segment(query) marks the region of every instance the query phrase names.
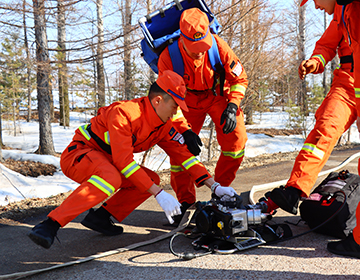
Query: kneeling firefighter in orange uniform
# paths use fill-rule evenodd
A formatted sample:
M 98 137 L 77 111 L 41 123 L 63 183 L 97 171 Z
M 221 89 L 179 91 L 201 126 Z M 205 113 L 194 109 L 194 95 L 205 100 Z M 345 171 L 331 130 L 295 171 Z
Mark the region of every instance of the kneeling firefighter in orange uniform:
M 61 167 L 64 174 L 80 184 L 61 205 L 49 213 L 48 219 L 37 225 L 27 235 L 37 244 L 48 249 L 52 244 L 59 228 L 64 226 L 80 214 L 89 209 L 89 213 L 81 223 L 89 228 L 107 235 L 117 235 L 123 233 L 123 227 L 115 225 L 109 217 L 113 216 L 119 223 L 126 217 L 138 206 L 152 195 L 164 211 L 170 223 L 173 223 L 172 216 L 180 214 L 180 204 L 174 197 L 158 187 L 160 180 L 158 175 L 154 172 L 137 164 L 132 154 L 147 150 L 156 144 L 188 172 L 198 186 L 206 185 L 219 197 L 236 195 L 234 189 L 222 186 L 213 179 L 201 162 L 189 152 L 180 133 L 174 128 L 171 118 L 176 112 L 179 105 L 186 112 L 188 109 L 184 100 L 186 93 L 186 88 L 182 77 L 170 70 L 163 72 L 149 90 L 149 96 L 127 101 L 120 101 L 99 109 L 97 116 L 91 119 L 91 123 L 80 127 L 76 131 L 72 141 L 61 155 Z M 106 200 L 96 211 L 91 208 Z
M 245 93 L 248 83 L 247 76 L 240 61 L 225 41 L 218 36 L 210 33 L 208 16 L 197 8 L 186 9 L 181 15 L 180 22 L 180 38 L 163 50 L 159 58 L 158 67 L 160 74 L 166 70 L 172 70 L 177 71 L 178 64 L 183 63 L 183 76 L 188 92 L 185 99 L 189 110 L 183 112 L 183 117 L 176 118 L 174 121 L 183 135 L 190 151 L 195 155 L 199 155 L 201 142 L 199 134 L 207 115 L 210 116 L 215 125 L 217 140 L 221 148 L 221 153 L 215 169 L 215 180 L 224 186 L 229 186 L 235 178 L 238 169 L 244 157 L 244 151 L 247 138 L 243 113 L 240 107 L 240 103 Z M 171 160 L 171 183 L 183 210 L 196 201 L 194 183 L 192 179 L 183 168 Z M 221 60 L 221 71 L 214 71 L 211 59 L 215 55 Z M 172 61 L 173 57 L 180 57 L 182 61 Z M 179 56 L 172 52 L 174 46 L 178 51 Z

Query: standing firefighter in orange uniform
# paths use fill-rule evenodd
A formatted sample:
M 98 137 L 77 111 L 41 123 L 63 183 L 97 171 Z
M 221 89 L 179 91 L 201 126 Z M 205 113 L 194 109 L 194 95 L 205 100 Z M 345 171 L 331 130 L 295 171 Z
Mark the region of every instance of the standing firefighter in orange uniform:
M 302 196 L 308 197 L 316 181 L 318 174 L 322 169 L 329 157 L 340 136 L 353 124 L 357 117 L 356 104 L 354 93 L 353 64 L 352 53 L 342 33 L 338 28 L 338 22 L 332 21 L 327 29 L 317 43 L 310 59 L 302 61 L 298 70 L 300 79 L 304 79 L 305 75 L 311 73 L 315 74 L 322 73 L 326 64 L 334 58 L 337 52 L 340 58 L 340 67 L 335 70 L 333 81 L 329 92 L 318 109 L 315 115 L 316 121 L 314 128 L 309 134 L 302 148 L 297 157 L 289 179 L 284 189 L 281 187 L 271 191 L 270 199 L 281 208 L 293 214 L 297 214 L 297 209 L 301 195 Z
M 328 112 L 335 118 L 328 119 L 324 126 L 332 129 L 328 130 L 334 134 L 325 134 L 328 138 L 320 137 L 312 151 L 317 151 L 317 154 L 327 158 L 327 151 L 322 149 L 318 150 L 314 149 L 320 144 L 322 145 L 331 139 L 331 136 L 335 137 L 336 131 L 340 131 L 351 124 L 355 118 L 359 132 L 360 130 L 360 27 L 360 0 L 353 1 L 349 0 L 336 0 L 342 4 L 346 4 L 343 6 L 337 5 L 335 0 L 314 0 L 316 9 L 324 10 L 329 14 L 334 14 L 333 19 L 330 26 L 335 25 L 335 29 L 342 34 L 342 43 L 344 40 L 349 47 L 353 57 L 353 67 L 350 71 L 353 69 L 353 79 L 348 79 L 343 75 L 339 76 L 340 83 L 335 80 L 338 75 L 334 75 L 334 81 L 330 92 L 332 92 L 334 85 L 339 84 L 347 91 L 353 87 L 354 91 L 349 91 L 348 98 L 345 99 L 345 95 L 341 95 L 342 97 L 338 104 L 334 105 L 330 108 L 333 112 Z M 327 248 L 331 252 L 336 254 L 360 258 L 360 202 L 356 210 L 357 225 L 352 232 L 344 240 L 335 242 L 329 242 Z M 284 189 L 276 189 L 271 192 L 270 199 L 286 211 L 293 213 L 297 207 L 300 195 L 309 194 L 309 188 L 305 189 L 295 185 L 292 189 L 288 181 L 288 186 Z M 297 182 L 296 177 L 300 178 L 304 174 L 301 171 L 294 173 L 293 182 Z M 305 4 L 308 0 L 302 0 L 301 6 Z M 340 44 L 339 55 L 341 56 L 340 50 L 343 44 Z M 342 63 L 340 70 L 345 70 Z M 360 175 L 360 161 L 359 163 L 358 170 Z M 355 112 L 350 115 L 350 110 Z M 340 122 L 339 118 L 345 118 Z M 319 142 L 323 138 L 325 142 Z M 334 38 L 338 35 L 333 34 Z M 349 117 L 345 120 L 346 115 Z M 355 106 L 353 103 L 355 99 Z
M 179 39 L 172 44 L 178 44 L 184 67 L 184 78 L 187 89 L 186 101 L 189 111 L 182 111 L 184 117 L 173 120 L 178 123 L 179 130 L 183 135 L 190 151 L 197 156 L 200 152 L 201 141 L 198 135 L 208 113 L 212 119 L 215 125 L 218 143 L 221 147 L 221 154 L 215 170 L 215 180 L 224 186 L 229 186 L 235 178 L 236 173 L 244 157 L 244 149 L 247 138 L 242 111 L 239 106 L 248 84 L 246 74 L 239 60 L 227 43 L 217 36 L 210 33 L 208 17 L 196 7 L 183 11 L 180 20 L 180 28 L 181 34 Z M 171 184 L 177 195 L 178 200 L 182 203 L 183 212 L 190 205 L 196 201 L 195 192 L 193 181 L 183 168 L 171 160 Z M 212 68 L 207 51 L 216 43 L 223 67 L 225 78 L 223 94 L 218 81 L 220 76 Z M 159 73 L 174 69 L 168 47 L 160 55 L 158 63 Z
M 123 227 L 114 225 L 110 218 L 111 214 L 119 223 L 132 212 L 140 204 L 153 195 L 164 211 L 170 223 L 173 223 L 172 216 L 180 214 L 180 204 L 174 197 L 158 187 L 160 180 L 158 175 L 154 172 L 137 164 L 134 159 L 133 154 L 147 150 L 156 144 L 160 146 L 177 164 L 182 166 L 192 177 L 198 186 L 206 185 L 218 196 L 234 196 L 235 192 L 232 188 L 223 187 L 212 178 L 205 168 L 188 150 L 180 133 L 174 128 L 171 118 L 176 112 L 179 105 L 184 111 L 188 110 L 185 101 L 186 88 L 183 79 L 177 74 L 169 70 L 162 73 L 151 87 L 148 96 L 128 101 L 120 101 L 99 109 L 97 116 L 92 118 L 90 124 L 82 126 L 76 131 L 73 140 L 61 155 L 61 167 L 65 175 L 81 184 L 59 207 L 49 213 L 48 219 L 35 226 L 28 235 L 35 243 L 47 249 L 51 246 L 59 228 L 64 226 L 80 214 L 89 209 L 91 210 L 81 223 L 89 228 L 107 235 L 117 235 L 123 232 Z M 104 204 L 95 211 L 91 208 L 105 200 Z

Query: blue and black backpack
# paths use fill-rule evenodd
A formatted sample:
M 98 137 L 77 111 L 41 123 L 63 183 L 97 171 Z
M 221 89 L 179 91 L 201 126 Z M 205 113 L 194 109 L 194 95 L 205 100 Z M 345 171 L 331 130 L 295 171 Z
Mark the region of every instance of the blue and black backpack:
M 145 38 L 141 41 L 142 55 L 144 59 L 154 72 L 158 74 L 158 70 L 157 65 L 159 57 L 162 51 L 168 46 L 171 59 L 172 60 L 173 70 L 181 76 L 184 76 L 184 65 L 177 41 L 180 36 L 180 29 L 179 24 L 181 15 L 184 10 L 192 8 L 198 8 L 208 15 L 210 25 L 209 26 L 213 42 L 212 46 L 208 51 L 208 55 L 212 68 L 220 76 L 220 92 L 223 96 L 223 87 L 225 79 L 225 73 L 223 65 L 221 61 L 217 44 L 213 34 L 217 34 L 221 26 L 206 4 L 203 0 L 175 0 L 160 9 L 139 19 L 139 23 Z M 215 95 L 215 89 L 216 79 L 214 79 L 213 90 Z

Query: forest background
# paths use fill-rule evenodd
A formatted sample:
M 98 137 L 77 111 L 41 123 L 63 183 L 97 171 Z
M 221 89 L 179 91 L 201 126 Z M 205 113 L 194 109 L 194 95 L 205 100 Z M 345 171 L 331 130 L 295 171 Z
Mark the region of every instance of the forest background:
M 14 136 L 17 132 L 16 121 L 20 118 L 25 118 L 28 122 L 39 121 L 39 146 L 36 152 L 42 154 L 55 154 L 51 128 L 51 122 L 59 122 L 61 126 L 69 127 L 70 123 L 69 111 L 91 110 L 91 114 L 95 114 L 98 108 L 118 100 L 125 100 L 146 95 L 149 85 L 157 78 L 141 57 L 140 42 L 143 36 L 138 23 L 139 18 L 164 6 L 170 1 L 108 0 L 9 0 L 0 2 L 0 35 L 2 39 L 0 49 L 0 148 L 3 147 L 1 119 L 12 120 Z M 303 7 L 299 7 L 301 0 L 284 1 L 264 0 L 206 0 L 207 4 L 215 15 L 222 26 L 219 34 L 230 46 L 240 59 L 248 76 L 249 85 L 241 105 L 246 117 L 246 124 L 252 124 L 254 112 L 266 112 L 280 108 L 289 112 L 289 128 L 300 129 L 306 137 L 305 119 L 316 110 L 328 91 L 331 83 L 331 74 L 338 65 L 338 57 L 333 60 L 322 75 L 311 75 L 302 81 L 298 78 L 297 69 L 300 62 L 310 56 L 316 41 L 323 33 L 331 19 L 325 13 L 315 10 L 311 1 Z M 208 139 L 205 143 L 209 150 L 209 161 L 214 140 L 213 123 L 208 121 L 205 128 L 209 130 Z

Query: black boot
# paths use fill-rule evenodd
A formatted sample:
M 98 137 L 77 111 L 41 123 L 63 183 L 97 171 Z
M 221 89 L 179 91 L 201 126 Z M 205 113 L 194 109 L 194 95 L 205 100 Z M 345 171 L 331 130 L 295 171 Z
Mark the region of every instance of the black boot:
M 90 209 L 88 214 L 87 215 L 83 220 L 81 223 L 84 226 L 93 230 L 104 234 L 105 235 L 111 236 L 118 235 L 122 233 L 123 233 L 123 228 L 120 226 L 116 226 L 112 220 L 110 218 L 111 215 L 105 208 L 101 207 L 95 211 L 94 209 Z
M 180 210 L 181 208 L 181 213 L 182 214 L 173 216 L 174 224 L 174 225 L 178 225 L 181 221 L 181 220 L 183 217 L 186 211 L 192 204 L 190 204 L 186 202 L 182 202 L 181 205 Z
M 299 204 L 300 196 L 302 192 L 302 191 L 296 188 L 292 187 L 288 187 L 280 186 L 280 187 L 273 190 L 270 195 L 270 199 L 277 205 L 282 209 L 292 214 L 296 215 L 297 213 L 297 209 Z
M 341 255 L 353 257 L 360 258 L 360 245 L 355 242 L 352 232 L 346 238 L 340 241 L 333 242 L 329 242 L 327 245 L 327 249 L 332 253 L 339 255 Z
M 28 234 L 29 238 L 35 243 L 47 249 L 50 248 L 53 243 L 56 236 L 57 232 L 60 227 L 59 223 L 48 218 L 48 219 L 35 226 Z

